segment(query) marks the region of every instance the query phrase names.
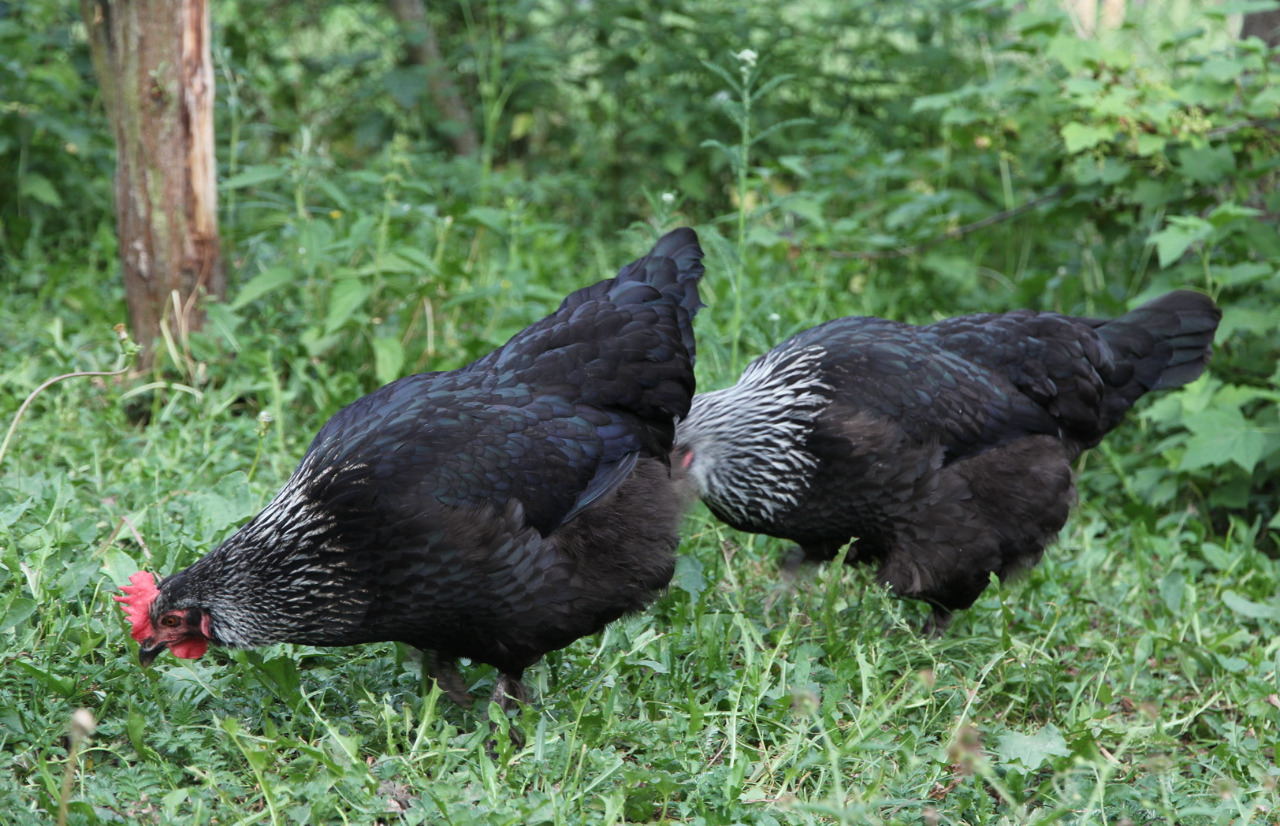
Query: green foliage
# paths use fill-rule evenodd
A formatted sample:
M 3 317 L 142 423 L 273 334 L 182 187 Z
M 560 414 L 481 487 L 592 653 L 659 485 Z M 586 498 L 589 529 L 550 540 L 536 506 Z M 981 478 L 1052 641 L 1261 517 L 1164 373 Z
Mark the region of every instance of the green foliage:
M 56 289 L 59 285 L 48 283 L 43 260 L 73 253 L 80 255 L 92 244 L 98 264 L 116 254 L 105 219 L 111 213 L 112 138 L 101 110 L 96 105 L 88 47 L 73 23 L 79 14 L 70 3 L 5 4 L 0 10 L 0 90 L 0 204 L 0 276 L 30 289 Z M 24 268 L 11 267 L 10 258 L 24 255 Z
M 215 4 L 222 226 L 233 284 L 204 331 L 166 341 L 154 372 L 129 384 L 70 378 L 38 394 L 15 431 L 0 475 L 0 752 L 0 809 L 16 822 L 50 819 L 59 806 L 70 711 L 91 708 L 100 726 L 80 755 L 68 822 L 850 824 L 1092 822 L 1264 823 L 1275 818 L 1280 566 L 1272 557 L 1280 474 L 1276 64 L 1255 44 L 1231 40 L 1221 11 L 1185 3 L 1130 5 L 1135 25 L 1098 42 L 1078 38 L 1054 6 L 1006 2 L 735 4 L 715 0 L 431 5 L 443 53 L 486 141 L 482 158 L 450 158 L 419 72 L 400 63 L 396 28 L 382 4 L 232 3 Z M 140 671 L 113 593 L 133 570 L 173 571 L 197 559 L 274 494 L 329 413 L 398 374 L 465 364 L 553 308 L 568 291 L 617 270 L 664 228 L 695 222 L 709 251 L 698 370 L 703 389 L 728 384 L 749 358 L 819 320 L 860 312 L 913 320 L 1026 306 L 1109 316 L 1167 289 L 1191 286 L 1212 293 L 1226 311 L 1209 377 L 1182 391 L 1157 394 L 1080 464 L 1081 505 L 1057 547 L 1020 583 L 993 588 L 938 641 L 915 636 L 924 608 L 891 600 L 861 572 L 834 565 L 783 582 L 777 541 L 733 533 L 700 510 L 691 517 L 671 592 L 651 611 L 552 655 L 528 676 L 539 701 L 515 720 L 460 709 L 420 684 L 418 666 L 391 646 L 220 653 Z M 123 319 L 109 215 L 109 133 L 96 112 L 76 6 L 62 1 L 0 10 L 1 75 L 15 102 L 1 108 L 5 271 L 0 419 L 6 426 L 31 391 L 54 375 L 116 366 L 115 323 Z M 463 669 L 478 697 L 491 689 L 491 670 Z

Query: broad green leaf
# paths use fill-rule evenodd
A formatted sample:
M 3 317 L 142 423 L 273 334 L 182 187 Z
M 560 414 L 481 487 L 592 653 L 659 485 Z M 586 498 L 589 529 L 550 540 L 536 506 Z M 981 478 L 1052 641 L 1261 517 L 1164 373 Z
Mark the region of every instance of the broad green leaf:
M 18 667 L 34 678 L 41 684 L 63 698 L 68 698 L 75 693 L 75 679 L 60 677 L 27 661 L 20 659 L 14 659 L 11 664 Z
M 262 184 L 282 178 L 286 174 L 281 167 L 272 165 L 259 165 L 249 167 L 234 175 L 222 182 L 222 188 L 227 189 L 235 189 Z
M 1232 461 L 1248 473 L 1252 473 L 1257 464 L 1275 448 L 1274 438 L 1246 419 L 1237 407 L 1212 407 L 1188 417 L 1183 424 L 1192 432 L 1180 465 L 1181 470 L 1220 466 Z
M 1143 133 L 1136 136 L 1133 142 L 1135 154 L 1143 157 L 1147 157 L 1155 154 L 1163 150 L 1166 145 L 1166 139 L 1160 135 Z
M 7 631 L 25 620 L 35 612 L 37 604 L 33 599 L 22 597 L 17 597 L 10 602 L 3 616 L 0 620 L 0 631 Z
M 1161 582 L 1160 589 L 1162 599 L 1170 614 L 1177 615 L 1181 613 L 1186 587 L 1186 580 L 1182 573 L 1175 571 L 1166 575 Z
M 69 564 L 57 581 L 55 588 L 55 593 L 59 598 L 67 600 L 73 599 L 86 585 L 91 577 L 100 570 L 100 564 L 92 555 L 84 555 Z
M 399 338 L 389 337 L 379 337 L 372 340 L 375 358 L 375 376 L 380 384 L 386 384 L 400 377 L 405 359 L 405 353 Z
M 384 85 L 394 101 L 404 109 L 412 109 L 418 106 L 419 102 L 427 87 L 426 74 L 421 66 L 412 66 L 408 68 L 398 68 L 387 71 L 383 78 Z
M 369 298 L 372 293 L 372 287 L 363 280 L 352 278 L 339 280 L 331 290 L 324 331 L 326 335 L 331 334 L 340 329 Z
M 7 527 L 11 526 L 25 513 L 30 509 L 35 499 L 29 498 L 19 502 L 17 502 L 0 509 L 0 527 Z
M 117 588 L 129 583 L 129 577 L 140 570 L 141 566 L 128 554 L 119 548 L 113 547 L 108 549 L 104 557 L 102 568 Z
M 1207 541 L 1200 546 L 1200 552 L 1207 562 L 1219 571 L 1227 571 L 1235 566 L 1237 559 L 1235 555 L 1225 550 L 1219 545 Z
M 1063 90 L 1072 95 L 1089 97 L 1091 100 L 1104 90 L 1103 82 L 1096 78 L 1085 76 L 1067 78 L 1062 85 Z
M 1280 620 L 1280 605 L 1259 603 L 1251 601 L 1241 596 L 1231 589 L 1223 592 L 1222 597 L 1223 603 L 1235 613 L 1251 619 L 1261 619 Z
M 1268 336 L 1276 329 L 1276 311 L 1274 307 L 1265 305 L 1245 306 L 1237 304 L 1224 308 L 1223 319 L 1216 334 L 1219 341 L 1225 340 L 1237 333 L 1242 332 Z
M 1235 84 L 1247 68 L 1242 61 L 1219 55 L 1204 60 L 1198 68 L 1196 73 L 1199 77 L 1212 79 L 1220 83 L 1229 84 Z
M 233 310 L 242 308 L 255 300 L 292 282 L 296 276 L 295 271 L 287 267 L 278 266 L 264 269 L 243 285 L 238 292 L 230 305 Z
M 1053 757 L 1066 757 L 1071 753 L 1064 738 L 1055 725 L 1048 724 L 1035 734 L 1008 733 L 997 738 L 996 752 L 1000 756 L 1002 764 L 1007 765 L 1016 762 L 1027 770 L 1034 770 L 1043 765 Z
M 1270 262 L 1254 261 L 1246 261 L 1229 266 L 1213 268 L 1214 281 L 1224 286 L 1240 286 L 1257 282 L 1266 279 L 1280 277 L 1280 268 Z
M 1212 233 L 1212 225 L 1203 219 L 1184 216 L 1175 216 L 1166 228 L 1154 234 L 1151 239 L 1156 244 L 1157 252 L 1162 267 L 1167 267 L 1180 260 L 1191 245 L 1208 239 Z
M 983 114 L 967 107 L 959 106 L 954 106 L 945 110 L 940 121 L 944 124 L 958 126 L 965 126 L 982 120 L 984 116 Z
M 1216 229 L 1221 229 L 1237 222 L 1252 222 L 1264 215 L 1263 211 L 1255 208 L 1243 206 L 1232 202 L 1227 202 L 1217 206 L 1208 214 L 1207 219 Z
M 19 196 L 29 198 L 51 207 L 60 207 L 64 204 L 52 183 L 45 177 L 37 173 L 28 172 L 22 176 L 19 185 Z
M 912 101 L 911 109 L 912 113 L 937 110 L 944 110 L 951 106 L 962 97 L 961 93 L 953 91 L 944 93 L 919 96 Z
M 466 211 L 465 218 L 470 222 L 487 227 L 501 234 L 507 233 L 510 228 L 512 214 L 506 211 L 490 207 L 474 206 Z
M 691 555 L 683 555 L 678 558 L 672 580 L 672 585 L 684 591 L 695 599 L 706 589 L 706 582 L 703 563 Z
M 272 685 L 279 690 L 284 699 L 291 700 L 297 699 L 301 681 L 300 673 L 296 663 L 292 657 L 284 656 L 276 656 L 268 659 L 264 657 L 258 665 L 263 673 L 270 678 Z
M 395 246 L 391 251 L 394 255 L 402 259 L 418 271 L 425 274 L 434 272 L 436 268 L 435 263 L 419 247 L 405 244 Z
M 1220 182 L 1236 170 L 1235 157 L 1229 145 L 1221 144 L 1216 146 L 1183 149 L 1178 155 L 1177 167 L 1184 177 L 1199 184 L 1212 184 Z
M 1090 155 L 1079 155 L 1068 165 L 1072 176 L 1078 183 L 1086 185 L 1097 183 L 1108 185 L 1113 185 L 1125 180 L 1131 172 L 1131 166 L 1127 163 L 1108 156 L 1100 160 Z
M 1075 122 L 1071 122 L 1062 127 L 1061 132 L 1068 153 L 1073 154 L 1092 148 L 1112 138 L 1115 133 L 1113 128 Z
M 1248 102 L 1248 113 L 1252 116 L 1258 118 L 1273 118 L 1280 107 L 1280 86 L 1273 84 L 1261 91 Z
M 1096 67 L 1101 55 L 1101 46 L 1095 41 L 1079 37 L 1074 31 L 1060 32 L 1050 41 L 1047 51 L 1047 56 L 1060 62 L 1070 71 L 1091 71 Z

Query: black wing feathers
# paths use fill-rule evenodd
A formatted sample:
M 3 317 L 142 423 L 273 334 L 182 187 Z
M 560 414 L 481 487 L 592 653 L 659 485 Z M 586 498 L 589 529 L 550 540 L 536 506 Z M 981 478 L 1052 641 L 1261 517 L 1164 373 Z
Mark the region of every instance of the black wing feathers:
M 486 502 L 520 501 L 526 518 L 544 537 L 622 481 L 640 456 L 666 457 L 672 448 L 675 418 L 686 415 L 693 393 L 691 314 L 699 305 L 697 283 L 703 272 L 693 231 L 677 231 L 663 238 L 651 254 L 625 268 L 620 276 L 574 292 L 554 314 L 520 333 L 499 350 L 457 371 L 408 376 L 360 399 L 337 413 L 317 436 L 310 450 L 323 452 L 326 462 L 365 465 L 370 483 L 409 489 L 425 503 L 474 508 Z M 670 247 L 680 256 L 675 260 L 659 254 Z

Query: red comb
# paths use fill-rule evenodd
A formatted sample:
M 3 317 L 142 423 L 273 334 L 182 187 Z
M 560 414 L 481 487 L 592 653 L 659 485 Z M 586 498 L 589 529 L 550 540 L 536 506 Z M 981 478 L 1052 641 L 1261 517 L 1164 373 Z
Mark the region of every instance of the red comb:
M 131 585 L 120 587 L 125 596 L 114 596 L 115 600 L 124 604 L 124 611 L 132 626 L 131 636 L 139 643 L 154 636 L 149 614 L 151 604 L 159 592 L 153 575 L 148 572 L 138 572 L 130 577 Z

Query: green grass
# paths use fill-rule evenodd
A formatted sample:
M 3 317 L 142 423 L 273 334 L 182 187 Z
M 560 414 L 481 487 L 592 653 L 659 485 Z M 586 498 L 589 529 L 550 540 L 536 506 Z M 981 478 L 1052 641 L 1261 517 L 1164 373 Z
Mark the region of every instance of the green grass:
M 723 824 L 892 823 L 1271 823 L 1276 814 L 1280 570 L 1243 526 L 1215 537 L 1192 511 L 1159 513 L 1126 498 L 1108 461 L 1085 465 L 1081 507 L 1043 564 L 1020 581 L 992 588 L 938 640 L 917 637 L 923 607 L 890 599 L 861 569 L 815 568 L 788 585 L 777 572 L 781 543 L 731 532 L 700 509 L 690 516 L 676 580 L 655 608 L 550 656 L 527 677 L 538 698 L 513 724 L 525 734 L 519 749 L 502 733 L 491 756 L 488 710 L 462 710 L 420 683 L 418 666 L 391 644 L 327 651 L 287 646 L 138 668 L 114 587 L 138 567 L 171 572 L 204 553 L 276 491 L 331 406 L 358 392 L 361 381 L 321 363 L 305 381 L 246 321 L 237 358 L 213 358 L 192 393 L 166 372 L 148 393 L 127 398 L 130 386 L 72 378 L 38 396 L 16 433 L 0 487 L 0 638 L 5 664 L 0 680 L 0 806 L 14 823 L 51 821 L 59 805 L 72 711 L 88 707 L 99 722 L 75 764 L 68 822 L 554 824 L 652 822 Z M 636 237 L 526 258 L 498 313 L 492 295 L 453 303 L 439 318 L 441 351 L 428 366 L 459 362 L 550 307 L 549 288 L 588 282 L 644 245 Z M 37 303 L 20 298 L 4 310 L 14 367 L 3 377 L 3 408 L 10 413 L 43 378 L 73 369 L 109 367 L 114 356 L 111 332 L 61 308 L 70 336 L 40 320 Z M 768 261 L 750 266 L 742 350 L 747 354 L 814 319 L 858 310 L 857 299 L 813 275 L 808 297 L 763 273 Z M 729 381 L 731 301 L 714 257 L 707 276 L 712 302 L 699 319 L 704 387 Z M 479 665 L 463 668 L 478 697 L 487 695 L 494 672 Z M 498 272 L 510 246 L 483 247 L 478 271 Z M 1148 451 L 1140 421 L 1117 434 Z M 276 410 L 280 417 L 262 437 L 258 409 Z M 316 403 L 306 382 L 322 383 L 335 399 Z
M 963 96 L 949 103 L 934 146 L 918 145 L 906 108 L 935 90 L 930 81 L 866 112 L 818 122 L 806 140 L 753 144 L 775 124 L 750 120 L 822 79 L 800 76 L 758 98 L 787 56 L 763 54 L 749 114 L 645 78 L 619 87 L 619 105 L 673 106 L 683 130 L 651 129 L 665 156 L 624 158 L 651 191 L 619 190 L 600 203 L 589 152 L 608 150 L 615 138 L 570 119 L 584 157 L 543 158 L 532 176 L 517 162 L 480 165 L 397 140 L 348 169 L 350 129 L 324 129 L 369 87 L 309 85 L 302 103 L 278 91 L 287 74 L 236 74 L 242 99 L 220 78 L 225 120 L 223 224 L 233 286 L 228 304 L 212 307 L 210 331 L 166 348 L 154 372 L 125 381 L 74 377 L 35 398 L 0 465 L 0 824 L 52 823 L 66 801 L 69 824 L 753 824 L 1274 824 L 1279 816 L 1280 569 L 1259 529 L 1275 512 L 1274 420 L 1265 390 L 1275 362 L 1274 230 L 1244 213 L 1178 264 L 1152 263 L 1152 234 L 1164 226 L 1166 205 L 1135 171 L 1131 194 L 1150 194 L 1156 215 L 1134 217 L 1129 189 L 1083 189 L 1078 204 L 933 245 L 958 225 L 989 214 L 1009 162 L 1022 195 L 1075 180 L 1110 158 L 1057 152 L 1062 122 L 1112 123 L 1076 100 L 1061 68 L 986 38 L 982 10 L 1017 6 L 976 4 L 947 55 L 966 61 L 975 47 L 1027 72 L 980 89 L 1000 118 Z M 1019 306 L 1112 312 L 1139 291 L 1218 283 L 1227 316 L 1212 373 L 1237 395 L 1205 396 L 1258 419 L 1255 431 L 1194 434 L 1221 448 L 1222 464 L 1195 476 L 1182 426 L 1197 404 L 1147 407 L 1080 463 L 1080 506 L 1041 566 L 988 592 L 938 640 L 916 635 L 926 609 L 888 597 L 863 569 L 813 568 L 790 584 L 777 571 L 783 543 L 731 532 L 699 507 L 690 516 L 672 589 L 652 609 L 549 656 L 525 677 L 538 699 L 490 742 L 490 709 L 462 710 L 420 681 L 418 663 L 392 644 L 326 650 L 287 646 L 180 661 L 168 656 L 144 672 L 113 594 L 133 570 L 171 573 L 203 555 L 273 496 L 327 416 L 399 373 L 455 367 L 503 342 L 576 288 L 611 273 L 649 244 L 651 227 L 583 229 L 647 203 L 664 228 L 698 221 L 709 261 L 698 330 L 700 388 L 730 384 L 747 359 L 820 320 L 860 313 L 912 320 Z M 0 430 L 41 382 L 67 372 L 112 370 L 123 305 L 114 236 L 96 206 L 84 221 L 5 249 L 0 276 L 11 289 L 0 304 Z M 1237 164 L 1169 142 L 1174 188 L 1195 182 L 1199 200 L 1177 201 L 1169 215 L 1214 215 L 1207 205 L 1275 190 L 1260 168 L 1274 155 L 1243 140 Z M 1127 50 L 1166 83 L 1172 33 L 1202 22 L 1196 3 L 1133 5 Z M 847 60 L 885 63 L 887 81 L 915 57 L 891 58 L 908 29 L 846 31 L 894 50 L 838 49 L 841 85 Z M 712 62 L 740 73 L 731 53 L 754 43 L 729 17 L 706 16 Z M 655 76 L 724 78 L 676 48 L 672 64 L 642 60 Z M 1234 103 L 1195 82 L 1183 91 L 1230 127 Z M 40 101 L 81 130 L 82 107 L 51 82 Z M 70 755 L 72 714 L 90 709 L 98 729 Z M 472 664 L 462 669 L 478 698 L 489 695 L 493 670 Z M 708 203 L 738 203 L 752 213 L 710 216 Z M 56 182 L 102 182 L 70 165 Z M 901 257 L 858 259 L 857 254 L 916 246 Z M 710 127 L 731 151 L 697 145 Z M 1227 43 L 1224 19 L 1211 18 L 1210 40 Z M 1071 36 L 1054 41 L 1071 59 L 1079 45 Z M 62 136 L 46 154 L 68 164 Z M 286 116 L 268 124 L 253 102 Z

